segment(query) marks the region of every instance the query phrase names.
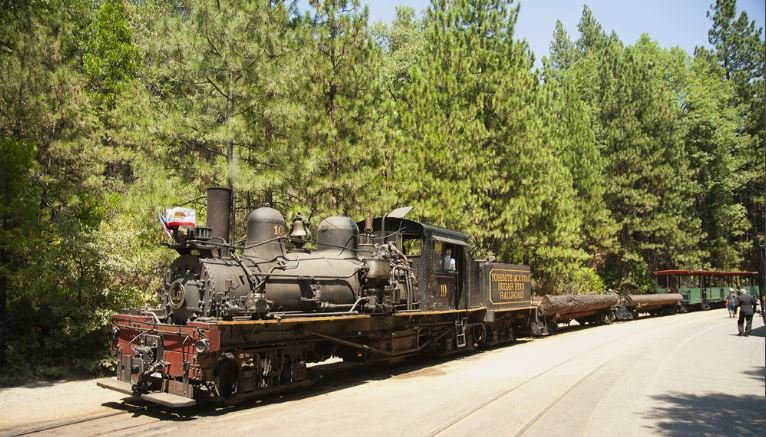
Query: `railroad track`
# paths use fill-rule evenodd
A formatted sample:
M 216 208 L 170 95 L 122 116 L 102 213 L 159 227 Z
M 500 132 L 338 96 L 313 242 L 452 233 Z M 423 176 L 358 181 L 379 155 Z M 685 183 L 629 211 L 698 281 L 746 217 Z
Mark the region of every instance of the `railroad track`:
M 160 405 L 148 404 L 140 406 L 133 406 L 127 409 L 100 414 L 91 416 L 75 418 L 47 424 L 39 426 L 25 428 L 20 430 L 16 430 L 3 435 L 7 437 L 17 437 L 46 432 L 51 432 L 69 427 L 97 421 L 118 416 L 130 414 L 134 414 L 140 411 L 146 411 L 158 409 Z
M 471 418 L 493 404 L 529 385 L 536 382 L 586 356 L 600 350 L 604 350 L 617 343 L 624 342 L 624 338 L 617 338 L 580 353 L 556 365 L 538 373 L 526 380 L 510 386 L 505 387 L 492 395 L 482 402 L 464 410 L 445 423 L 425 434 L 428 437 L 433 437 L 445 433 L 456 425 Z M 608 359 L 575 381 L 571 386 L 558 396 L 547 403 L 518 430 L 513 431 L 513 435 L 520 436 L 524 434 L 536 424 L 543 416 L 557 405 L 582 383 L 619 357 L 617 355 Z M 670 320 L 665 324 L 643 331 L 641 336 L 647 336 L 659 330 L 663 330 L 672 325 L 677 328 L 678 324 Z M 683 325 L 697 323 L 693 320 L 683 323 Z

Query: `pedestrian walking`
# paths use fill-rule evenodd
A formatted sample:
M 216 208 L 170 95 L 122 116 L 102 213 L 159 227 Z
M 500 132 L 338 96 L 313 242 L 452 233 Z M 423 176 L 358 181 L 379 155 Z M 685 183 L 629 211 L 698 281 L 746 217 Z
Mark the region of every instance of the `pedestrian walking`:
M 738 327 L 738 336 L 744 336 L 746 337 L 750 335 L 755 304 L 753 297 L 749 295 L 746 289 L 742 289 L 740 294 L 737 299 L 737 306 L 740 312 L 737 325 Z
M 726 303 L 727 308 L 729 313 L 729 317 L 732 318 L 736 317 L 737 305 L 737 298 L 736 294 L 733 289 L 730 289 L 730 292 L 727 298 Z

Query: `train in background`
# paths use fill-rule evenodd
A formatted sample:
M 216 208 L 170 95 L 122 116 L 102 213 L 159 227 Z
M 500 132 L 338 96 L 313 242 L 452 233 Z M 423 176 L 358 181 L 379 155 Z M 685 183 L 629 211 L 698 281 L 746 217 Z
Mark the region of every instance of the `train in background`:
M 688 309 L 700 309 L 704 310 L 715 308 L 724 307 L 731 290 L 739 291 L 745 290 L 757 299 L 763 309 L 763 298 L 759 285 L 758 272 L 730 271 L 684 270 L 661 270 L 653 272 L 656 279 L 656 293 L 679 293 L 683 298 L 683 306 Z
M 210 187 L 207 198 L 207 225 L 197 226 L 194 212 L 173 210 L 160 219 L 174 242 L 166 245 L 178 255 L 167 268 L 159 306 L 124 310 L 112 316 L 112 349 L 117 362 L 116 379 L 98 381 L 99 386 L 169 407 L 188 407 L 202 401 L 233 403 L 308 386 L 314 380 L 307 365 L 334 357 L 356 362 L 396 362 L 415 355 L 449 355 L 509 342 L 520 336 L 542 336 L 555 333 L 560 323 L 603 324 L 634 318 L 640 314 L 661 315 L 680 311 L 684 297 L 677 292 L 647 295 L 533 296 L 530 266 L 498 262 L 495 258 L 473 259 L 466 234 L 404 218 L 411 208 L 400 208 L 386 215 L 357 222 L 346 216 L 327 217 L 318 225 L 313 239 L 308 221 L 299 215 L 287 223 L 280 212 L 268 206 L 256 209 L 249 215 L 244 245 L 233 244 L 231 234 L 231 189 Z

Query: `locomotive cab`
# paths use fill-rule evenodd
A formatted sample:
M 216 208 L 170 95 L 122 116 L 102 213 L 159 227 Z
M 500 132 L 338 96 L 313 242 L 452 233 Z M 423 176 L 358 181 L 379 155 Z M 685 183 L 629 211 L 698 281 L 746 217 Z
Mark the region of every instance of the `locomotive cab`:
M 372 242 L 379 244 L 392 242 L 404 252 L 416 274 L 418 283 L 417 300 L 419 310 L 445 310 L 465 307 L 464 291 L 467 281 L 466 267 L 468 263 L 467 236 L 462 233 L 401 218 L 378 218 L 372 219 L 371 227 L 368 231 L 372 236 Z M 365 226 L 365 221 L 358 222 L 360 228 Z

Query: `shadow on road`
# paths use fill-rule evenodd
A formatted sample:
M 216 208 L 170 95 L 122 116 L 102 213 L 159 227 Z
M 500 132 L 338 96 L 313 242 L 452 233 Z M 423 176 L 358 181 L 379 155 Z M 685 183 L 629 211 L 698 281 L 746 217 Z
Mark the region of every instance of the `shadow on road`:
M 766 376 L 766 370 L 762 367 L 755 367 L 742 373 L 758 381 L 762 384 L 764 383 Z
M 751 336 L 762 337 L 766 337 L 766 326 L 762 326 L 760 327 L 752 330 L 751 332 Z
M 212 417 L 236 411 L 246 411 L 267 405 L 300 400 L 376 381 L 394 378 L 408 379 L 413 378 L 435 376 L 443 373 L 432 368 L 446 362 L 475 359 L 483 354 L 506 347 L 527 342 L 529 339 L 520 339 L 512 343 L 489 348 L 481 351 L 457 356 L 445 357 L 413 357 L 403 362 L 394 364 L 388 363 L 363 364 L 344 362 L 336 362 L 314 366 L 310 369 L 314 376 L 319 376 L 319 380 L 312 386 L 281 395 L 274 395 L 233 405 L 223 405 L 215 403 L 203 403 L 193 407 L 181 409 L 173 409 L 154 404 L 147 403 L 139 399 L 127 397 L 121 403 L 111 402 L 103 403 L 102 406 L 129 413 L 135 417 L 144 416 L 171 421 L 188 421 L 203 417 Z
M 706 435 L 735 435 L 739 436 L 762 435 L 766 420 L 763 416 L 763 397 L 750 395 L 736 396 L 720 393 L 714 393 L 703 395 L 671 393 L 652 397 L 659 404 L 647 414 L 647 418 L 653 420 L 656 424 L 650 427 L 654 433 L 675 436 Z

